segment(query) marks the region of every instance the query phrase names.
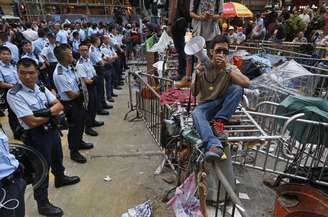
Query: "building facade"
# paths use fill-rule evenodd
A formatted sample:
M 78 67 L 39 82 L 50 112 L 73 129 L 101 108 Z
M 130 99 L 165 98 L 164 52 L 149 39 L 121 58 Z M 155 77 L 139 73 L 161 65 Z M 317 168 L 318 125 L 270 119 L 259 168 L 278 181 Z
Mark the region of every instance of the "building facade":
M 26 20 L 51 19 L 57 20 L 74 19 L 84 19 L 94 21 L 101 21 L 107 17 L 112 16 L 116 12 L 122 13 L 122 15 L 126 15 L 131 12 L 132 8 L 128 0 L 21 0 L 21 4 L 23 5 L 25 9 L 22 15 Z

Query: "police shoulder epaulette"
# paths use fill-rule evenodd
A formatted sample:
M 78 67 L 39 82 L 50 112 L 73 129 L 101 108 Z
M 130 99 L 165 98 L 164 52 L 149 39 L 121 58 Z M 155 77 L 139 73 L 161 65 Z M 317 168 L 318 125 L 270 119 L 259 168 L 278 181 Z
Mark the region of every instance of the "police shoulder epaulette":
M 62 75 L 64 71 L 62 66 L 60 64 L 57 68 L 57 73 L 58 75 Z
M 49 42 L 47 42 L 44 47 L 48 47 L 49 46 Z
M 17 84 L 12 87 L 9 91 L 10 94 L 15 95 L 22 89 L 22 84 L 17 83 Z

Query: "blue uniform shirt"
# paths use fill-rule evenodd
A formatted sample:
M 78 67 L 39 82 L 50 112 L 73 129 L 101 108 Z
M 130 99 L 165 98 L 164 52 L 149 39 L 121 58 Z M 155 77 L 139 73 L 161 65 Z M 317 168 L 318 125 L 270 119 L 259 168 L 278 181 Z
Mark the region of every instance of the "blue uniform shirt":
M 38 55 L 40 54 L 45 45 L 48 41 L 48 39 L 46 38 L 38 38 L 38 39 L 32 42 L 33 50 L 34 53 Z
M 78 40 L 74 39 L 72 43 L 72 50 L 74 53 L 78 53 L 79 51 L 79 45 L 82 43 Z
M 40 54 L 41 56 L 45 57 L 48 61 L 50 63 L 56 63 L 58 62 L 57 59 L 54 54 L 54 49 L 56 45 L 57 44 L 46 43 Z
M 17 70 L 15 66 L 11 64 L 4 64 L 1 60 L 0 62 L 0 81 L 3 82 L 11 84 L 15 84 L 18 83 L 18 79 Z
M 19 51 L 18 47 L 14 44 L 8 41 L 6 42 L 2 45 L 7 47 L 11 50 L 12 60 L 16 63 L 17 63 L 19 59 Z
M 68 32 L 64 30 L 60 30 L 57 34 L 56 37 L 56 41 L 60 43 L 61 44 L 68 44 Z
M 10 89 L 7 95 L 7 100 L 10 107 L 16 115 L 21 125 L 25 129 L 30 129 L 30 127 L 23 122 L 22 118 L 33 115 L 33 111 L 35 111 L 46 108 L 46 104 L 51 104 L 57 99 L 46 87 L 44 92 L 41 91 L 39 86 L 35 84 L 34 90 L 29 88 L 20 82 L 17 85 Z
M 22 58 L 29 58 L 34 60 L 38 65 L 42 65 L 44 62 L 43 58 L 42 58 L 34 53 L 33 52 L 31 53 L 26 53 L 22 55 Z
M 10 154 L 9 149 L 8 141 L 8 137 L 5 134 L 1 128 L 0 133 L 0 180 L 1 180 L 6 177 L 13 173 L 18 167 L 19 166 L 19 162 L 16 160 L 14 155 Z
M 73 69 L 70 67 L 67 68 L 62 65 L 58 63 L 54 72 L 53 76 L 54 82 L 61 100 L 66 101 L 68 101 L 73 100 L 65 93 L 68 91 L 72 91 L 76 92 L 79 91 L 78 80 L 77 82 L 78 78 L 76 74 L 75 75 Z
M 86 39 L 86 34 L 84 30 L 82 29 L 79 30 L 75 29 L 75 31 L 74 29 L 72 33 L 77 32 L 79 33 L 80 37 L 80 41 L 85 41 Z
M 89 58 L 83 58 L 81 57 L 78 61 L 76 67 L 77 72 L 79 77 L 84 78 L 90 79 L 96 76 L 96 72 Z
M 102 54 L 99 48 L 97 48 L 92 45 L 91 45 L 89 49 L 89 56 L 91 61 L 93 65 L 98 65 L 96 64 L 102 60 Z

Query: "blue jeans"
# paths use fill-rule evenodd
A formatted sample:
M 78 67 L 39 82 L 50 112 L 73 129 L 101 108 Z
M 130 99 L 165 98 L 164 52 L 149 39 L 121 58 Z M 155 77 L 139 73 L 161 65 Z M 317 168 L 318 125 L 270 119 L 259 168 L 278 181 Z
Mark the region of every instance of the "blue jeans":
M 215 100 L 200 104 L 193 110 L 192 115 L 195 127 L 206 147 L 208 149 L 213 145 L 222 147 L 221 141 L 215 136 L 210 125 L 209 121 L 219 119 L 228 121 L 231 117 L 235 111 L 241 100 L 243 95 L 243 88 L 237 85 L 231 85 L 228 89 L 224 97 Z

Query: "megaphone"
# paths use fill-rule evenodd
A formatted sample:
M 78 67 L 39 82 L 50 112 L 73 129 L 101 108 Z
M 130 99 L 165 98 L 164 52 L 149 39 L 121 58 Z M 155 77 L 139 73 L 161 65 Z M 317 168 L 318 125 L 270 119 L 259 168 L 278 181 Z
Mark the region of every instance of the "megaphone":
M 212 64 L 207 54 L 207 52 L 204 48 L 205 43 L 206 43 L 204 38 L 201 36 L 198 36 L 194 37 L 189 41 L 185 44 L 184 51 L 187 55 L 191 56 L 195 55 L 200 62 L 205 65 L 206 68 L 210 68 Z

